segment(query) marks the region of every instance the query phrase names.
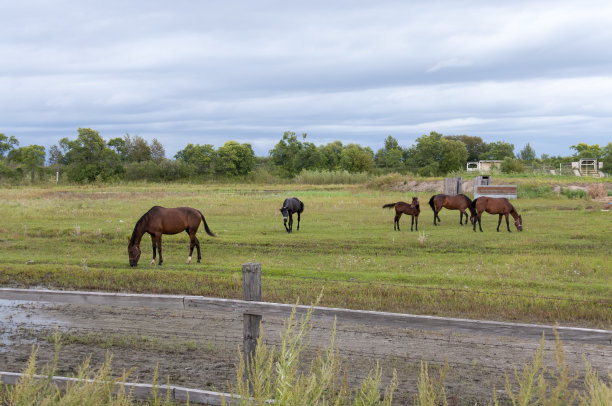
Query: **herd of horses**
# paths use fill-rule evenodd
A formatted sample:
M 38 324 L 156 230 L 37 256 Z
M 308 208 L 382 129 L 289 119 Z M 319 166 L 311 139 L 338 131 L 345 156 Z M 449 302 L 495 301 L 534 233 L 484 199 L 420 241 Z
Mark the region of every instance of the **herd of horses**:
M 156 251 L 159 255 L 158 265 L 163 265 L 161 238 L 163 234 L 177 234 L 184 231 L 190 236 L 190 249 L 187 263 L 191 262 L 193 250 L 197 248 L 197 262 L 201 262 L 201 254 L 199 241 L 196 236 L 200 223 L 203 223 L 207 234 L 214 237 L 215 235 L 208 226 L 203 214 L 198 210 L 190 207 L 168 208 L 154 206 L 137 221 L 128 245 L 129 262 L 132 267 L 137 266 L 141 254 L 140 243 L 143 236 L 146 232 L 151 236 L 153 249 L 153 258 L 151 263 L 155 265 Z M 434 214 L 434 226 L 438 226 L 441 221 L 438 214 L 442 208 L 460 211 L 460 225 L 463 225 L 464 215 L 466 226 L 468 221 L 467 209 L 470 213 L 469 219 L 475 232 L 477 223 L 482 233 L 481 220 L 482 212 L 499 215 L 497 232 L 505 215 L 508 233 L 510 232 L 509 215 L 513 217 L 515 227 L 522 232 L 522 219 L 508 199 L 481 196 L 473 200 L 462 194 L 452 196 L 443 194 L 438 194 L 430 197 L 429 204 Z M 400 202 L 385 204 L 382 208 L 395 208 L 394 230 L 400 231 L 399 220 L 403 213 L 412 217 L 411 232 L 415 227 L 418 232 L 418 217 L 420 213 L 420 208 L 418 198 L 413 196 L 411 203 Z M 305 204 L 295 197 L 285 199 L 280 210 L 283 217 L 285 230 L 290 234 L 293 229 L 293 214 L 298 214 L 297 230 L 299 230 L 300 218 Z

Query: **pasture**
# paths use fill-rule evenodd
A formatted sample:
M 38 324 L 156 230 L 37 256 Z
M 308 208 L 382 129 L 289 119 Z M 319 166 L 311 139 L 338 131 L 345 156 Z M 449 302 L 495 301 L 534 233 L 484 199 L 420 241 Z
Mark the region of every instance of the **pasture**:
M 263 297 L 264 301 L 311 303 L 323 289 L 323 306 L 487 319 L 610 328 L 612 324 L 612 213 L 600 211 L 601 203 L 563 197 L 522 199 L 512 202 L 523 219 L 524 231 L 519 233 L 511 223 L 512 233 L 495 231 L 498 216 L 482 214 L 483 233 L 473 233 L 471 226 L 459 226 L 459 211 L 440 211 L 441 226 L 433 226 L 433 213 L 426 203 L 435 192 L 419 193 L 385 191 L 360 185 L 345 186 L 279 185 L 181 185 L 137 184 L 110 186 L 5 187 L 0 196 L 0 286 L 28 286 L 88 290 L 190 294 L 234 298 L 242 296 L 241 263 L 261 262 L 263 271 Z M 207 236 L 201 226 L 197 234 L 202 248 L 202 264 L 186 264 L 190 239 L 186 233 L 162 237 L 164 264 L 160 267 L 150 264 L 152 249 L 148 234 L 141 242 L 142 255 L 138 268 L 129 268 L 127 247 L 135 222 L 154 204 L 167 207 L 190 206 L 201 210 L 216 238 Z M 412 196 L 420 197 L 419 232 L 409 232 L 410 216 L 401 217 L 402 232 L 393 231 L 393 212 L 381 206 L 402 200 L 409 202 Z M 305 203 L 299 231 L 287 234 L 280 211 L 284 198 L 295 196 Z

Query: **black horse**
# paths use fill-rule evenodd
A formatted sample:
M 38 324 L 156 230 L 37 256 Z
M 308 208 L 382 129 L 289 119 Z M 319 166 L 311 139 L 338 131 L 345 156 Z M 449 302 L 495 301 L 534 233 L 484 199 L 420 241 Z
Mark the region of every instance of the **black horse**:
M 300 216 L 304 209 L 304 203 L 295 197 L 285 199 L 283 206 L 280 210 L 283 216 L 285 229 L 288 233 L 292 232 L 293 219 L 292 215 L 297 212 L 298 219 L 297 230 L 299 230 Z M 287 220 L 289 220 L 289 225 L 287 228 Z

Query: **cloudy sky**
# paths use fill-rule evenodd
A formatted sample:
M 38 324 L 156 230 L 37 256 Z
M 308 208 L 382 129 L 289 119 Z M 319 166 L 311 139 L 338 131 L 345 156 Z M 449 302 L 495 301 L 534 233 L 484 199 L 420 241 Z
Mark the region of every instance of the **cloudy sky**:
M 308 134 L 307 140 L 319 145 L 338 140 L 379 149 L 388 134 L 397 138 L 402 146 L 411 146 L 420 135 L 435 131 L 448 135 L 481 136 L 486 142 L 503 141 L 514 143 L 517 154 L 528 141 L 538 154 L 570 155 L 570 146 L 580 142 L 604 145 L 612 141 L 612 2 L 606 1 L 392 1 L 210 1 L 206 0 L 140 1 L 97 1 L 3 1 L 0 6 L 0 133 L 17 137 L 22 146 L 33 144 L 52 146 L 64 137 L 75 140 L 79 126 L 96 129 L 106 140 L 128 134 L 160 140 L 170 158 L 188 143 L 221 145 L 228 140 L 251 143 L 257 155 L 265 156 L 286 130 Z

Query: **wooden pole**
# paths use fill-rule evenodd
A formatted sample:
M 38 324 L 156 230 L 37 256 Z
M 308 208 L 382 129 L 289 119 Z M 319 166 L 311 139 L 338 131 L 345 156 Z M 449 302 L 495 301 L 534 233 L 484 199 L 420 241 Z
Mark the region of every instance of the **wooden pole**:
M 251 364 L 254 358 L 261 325 L 262 316 L 248 313 L 243 313 L 243 351 L 245 359 L 245 363 L 246 369 L 245 378 L 248 379 Z M 262 298 L 261 283 L 261 267 L 260 263 L 247 263 L 242 265 L 243 279 L 243 300 L 248 301 L 256 301 L 260 302 Z

